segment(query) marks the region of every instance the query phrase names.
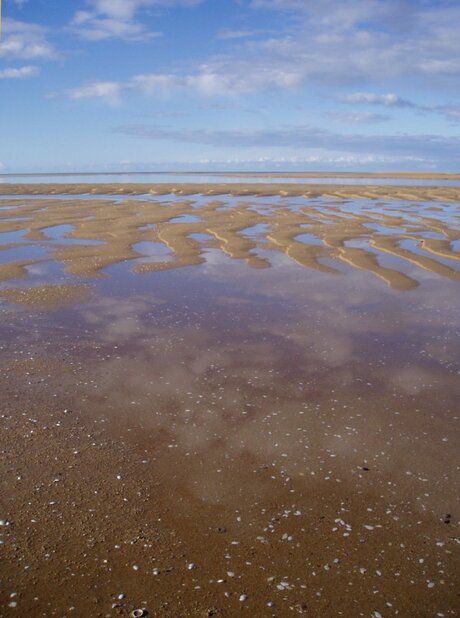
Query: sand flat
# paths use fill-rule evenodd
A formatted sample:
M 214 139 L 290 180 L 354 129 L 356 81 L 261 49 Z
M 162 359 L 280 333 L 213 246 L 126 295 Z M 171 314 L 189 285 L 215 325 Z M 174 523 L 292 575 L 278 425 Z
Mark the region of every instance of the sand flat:
M 8 183 L 2 184 L 2 195 L 54 195 L 58 194 L 77 195 L 143 195 L 147 194 L 158 195 L 176 194 L 182 196 L 201 194 L 213 196 L 229 195 L 236 196 L 277 196 L 290 197 L 303 196 L 308 198 L 323 197 L 334 199 L 389 199 L 405 201 L 437 201 L 456 202 L 460 201 L 460 186 L 412 186 L 370 185 L 286 184 L 242 183 L 214 183 L 210 184 L 196 183 L 139 183 L 131 184 L 127 183 L 97 184 L 84 183 L 60 184 L 16 184 Z
M 254 195 L 241 185 L 232 194 L 206 185 L 201 194 L 188 185 L 160 195 L 133 185 L 51 187 L 25 185 L 0 199 L 0 368 L 2 379 L 0 406 L 0 537 L 3 562 L 0 614 L 10 617 L 12 597 L 26 616 L 129 616 L 136 607 L 160 617 L 309 615 L 319 618 L 342 616 L 453 616 L 458 613 L 459 431 L 459 210 L 452 187 L 451 199 L 435 199 L 437 188 L 321 187 L 321 195 L 292 194 L 263 185 Z
M 451 244 L 460 238 L 460 226 L 451 205 L 441 206 L 437 217 L 429 216 L 416 204 L 410 203 L 395 216 L 392 199 L 382 203 L 379 207 L 354 210 L 346 207 L 347 202 L 313 202 L 307 198 L 293 207 L 287 196 L 275 202 L 263 194 L 243 199 L 233 196 L 217 200 L 204 194 L 197 208 L 196 196 L 173 201 L 161 196 L 135 198 L 130 193 L 112 201 L 107 194 L 109 187 L 103 186 L 101 199 L 88 197 L 74 201 L 67 194 L 51 200 L 42 195 L 33 199 L 2 199 L 0 203 L 10 207 L 0 210 L 0 234 L 13 239 L 9 244 L 4 244 L 4 255 L 10 255 L 6 249 L 16 247 L 19 256 L 21 247 L 36 246 L 46 248 L 47 256 L 42 259 L 2 260 L 0 276 L 3 281 L 23 278 L 27 284 L 27 266 L 52 260 L 62 265 L 66 273 L 85 278 L 107 277 L 106 268 L 121 263 L 130 263 L 133 272 L 142 273 L 202 264 L 209 243 L 198 242 L 193 235 L 206 235 L 213 238 L 212 245 L 234 259 L 245 260 L 249 266 L 267 268 L 271 265 L 270 258 L 261 255 L 260 251 L 283 252 L 302 266 L 334 273 L 341 262 L 371 272 L 391 286 L 400 289 L 413 289 L 418 283 L 417 278 L 402 272 L 401 267 L 408 262 L 456 281 L 460 278 L 456 264 L 458 253 Z M 141 247 L 143 243 L 160 243 L 170 252 L 168 259 L 148 259 L 134 247 Z M 393 265 L 387 265 L 380 259 L 386 253 L 400 259 Z M 266 232 L 254 236 L 244 232 L 260 224 Z M 400 242 L 414 241 L 418 252 L 400 247 Z M 66 230 L 55 238 L 47 236 L 46 230 Z M 262 199 L 266 210 L 261 212 L 257 207 Z M 10 217 L 12 208 L 20 217 Z M 391 227 L 393 235 L 384 234 Z M 359 240 L 359 247 L 349 244 Z M 312 241 L 305 240 L 307 231 Z

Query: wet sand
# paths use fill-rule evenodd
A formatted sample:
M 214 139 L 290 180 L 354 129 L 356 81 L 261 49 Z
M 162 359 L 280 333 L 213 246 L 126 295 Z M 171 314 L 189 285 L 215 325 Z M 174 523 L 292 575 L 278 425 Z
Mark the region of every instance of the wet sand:
M 141 195 L 139 199 L 120 197 L 115 201 L 106 195 L 110 188 L 104 185 L 100 190 L 103 200 L 87 196 L 77 201 L 60 194 L 58 199 L 49 200 L 42 195 L 37 199 L 0 199 L 0 281 L 27 279 L 29 267 L 52 260 L 62 264 L 66 273 L 84 277 L 99 278 L 107 276 L 106 268 L 128 260 L 134 272 L 143 273 L 197 265 L 205 262 L 204 252 L 210 247 L 218 248 L 234 259 L 245 260 L 249 267 L 266 268 L 271 266 L 270 258 L 260 256 L 259 251 L 282 252 L 304 267 L 339 275 L 340 262 L 371 272 L 393 288 L 407 290 L 417 287 L 418 280 L 406 274 L 403 268 L 387 267 L 379 257 L 386 253 L 418 266 L 456 281 L 460 281 L 457 265 L 459 254 L 451 244 L 460 239 L 460 219 L 455 207 L 444 204 L 437 206 L 415 204 L 401 205 L 396 213 L 391 203 L 366 204 L 358 210 L 348 209 L 340 203 L 323 199 L 289 203 L 289 199 L 260 201 L 260 194 L 246 199 L 222 196 L 218 201 L 207 195 L 181 200 Z M 44 251 L 43 256 L 24 260 L 20 251 L 37 245 Z M 24 301 L 34 293 L 21 294 L 5 288 L 0 295 Z M 157 245 L 168 251 L 164 259 L 149 259 L 149 254 Z M 48 292 L 65 301 L 64 295 L 57 295 L 51 286 Z M 400 245 L 405 241 L 413 244 L 409 249 Z M 40 298 L 45 299 L 46 289 L 40 289 Z M 1 244 L 2 238 L 10 239 L 11 243 Z M 14 257 L 2 261 L 2 255 Z
M 434 186 L 362 185 L 294 184 L 273 183 L 269 184 L 258 183 L 256 184 L 242 183 L 132 183 L 103 183 L 99 184 L 83 183 L 62 184 L 50 183 L 36 184 L 32 183 L 22 184 L 5 183 L 1 185 L 2 195 L 52 195 L 56 194 L 79 195 L 146 195 L 189 195 L 200 194 L 212 196 L 228 195 L 235 196 L 262 196 L 303 197 L 309 198 L 322 197 L 337 199 L 386 199 L 406 201 L 436 201 L 459 202 L 460 186 Z
M 145 608 L 149 616 L 370 616 L 457 616 L 459 611 L 459 477 L 458 386 L 459 358 L 458 207 L 454 200 L 369 198 L 307 198 L 262 195 L 229 197 L 129 194 L 110 198 L 111 187 L 102 186 L 99 195 L 73 199 L 60 185 L 55 197 L 3 197 L 0 201 L 0 311 L 2 396 L 0 406 L 0 551 L 2 557 L 0 603 L 1 616 L 129 616 L 134 608 Z

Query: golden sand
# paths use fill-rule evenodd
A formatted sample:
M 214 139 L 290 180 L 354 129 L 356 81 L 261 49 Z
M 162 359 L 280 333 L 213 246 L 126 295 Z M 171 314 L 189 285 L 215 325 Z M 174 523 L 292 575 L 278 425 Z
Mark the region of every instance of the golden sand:
M 215 196 L 223 195 L 244 196 L 258 195 L 263 196 L 279 196 L 329 197 L 335 199 L 386 199 L 406 201 L 439 201 L 456 202 L 460 201 L 460 186 L 432 186 L 358 185 L 287 183 L 242 183 L 214 183 L 210 184 L 200 183 L 137 183 L 133 184 L 125 183 L 91 184 L 92 183 L 62 184 L 45 183 L 41 184 L 2 184 L 1 193 L 5 195 L 55 195 L 59 194 L 76 195 L 142 195 L 146 194 L 159 195 L 175 194 L 185 195 L 201 194 Z
M 445 223 L 439 218 L 417 215 L 413 208 L 403 207 L 394 214 L 369 210 L 359 214 L 347 211 L 335 202 L 308 203 L 294 211 L 288 204 L 267 202 L 263 211 L 248 198 L 228 207 L 224 200 L 209 200 L 195 209 L 193 200 L 171 201 L 132 199 L 48 199 L 4 199 L 0 204 L 11 207 L 0 211 L 0 233 L 25 231 L 24 237 L 16 242 L 2 245 L 0 249 L 19 248 L 35 243 L 48 250 L 48 257 L 37 259 L 6 260 L 0 267 L 0 281 L 14 280 L 27 277 L 27 267 L 50 259 L 62 263 L 66 272 L 77 276 L 97 278 L 107 276 L 103 269 L 120 262 L 131 261 L 133 272 L 149 272 L 199 264 L 205 262 L 205 251 L 210 247 L 217 248 L 233 259 L 245 260 L 250 267 L 270 268 L 269 254 L 260 251 L 282 252 L 303 267 L 334 273 L 341 262 L 372 273 L 394 288 L 408 290 L 418 285 L 417 279 L 404 273 L 397 265 L 385 266 L 379 257 L 385 254 L 437 274 L 460 282 L 460 273 L 454 267 L 459 258 L 451 243 L 460 238 L 460 228 Z M 150 260 L 134 247 L 144 241 L 160 243 L 170 251 L 172 259 Z M 46 228 L 60 225 L 72 226 L 72 230 L 62 239 L 54 240 L 46 235 Z M 250 227 L 264 223 L 266 232 L 255 235 L 250 233 Z M 399 245 L 404 240 L 414 241 L 413 251 Z M 378 230 L 378 226 L 391 227 L 395 232 L 390 235 Z M 205 234 L 213 239 L 203 244 L 195 234 Z M 109 187 L 94 187 L 94 191 L 108 193 Z M 141 192 L 136 185 L 122 189 Z M 66 239 L 79 240 L 80 244 L 67 244 Z M 434 232 L 442 238 L 431 238 Z M 298 238 L 307 233 L 307 240 Z M 184 223 L 175 219 L 182 216 Z M 68 190 L 77 190 L 76 184 Z M 372 187 L 366 191 L 381 189 Z M 55 292 L 50 295 L 56 300 Z

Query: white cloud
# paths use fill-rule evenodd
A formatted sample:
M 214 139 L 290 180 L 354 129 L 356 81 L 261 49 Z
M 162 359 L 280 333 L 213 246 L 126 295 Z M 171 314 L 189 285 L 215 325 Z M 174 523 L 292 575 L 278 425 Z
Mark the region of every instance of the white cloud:
M 296 126 L 285 128 L 243 130 L 181 129 L 144 125 L 131 125 L 116 128 L 114 132 L 135 137 L 158 141 L 176 141 L 180 143 L 190 143 L 216 147 L 277 149 L 282 148 L 296 149 L 308 154 L 315 150 L 325 153 L 366 156 L 371 155 L 416 160 L 422 156 L 422 160 L 448 161 L 450 167 L 460 165 L 460 136 L 445 137 L 437 135 L 381 134 L 368 135 L 358 134 L 343 134 L 307 126 Z
M 98 41 L 116 38 L 128 41 L 143 41 L 160 36 L 161 33 L 149 30 L 146 25 L 137 19 L 137 15 L 141 10 L 151 7 L 194 6 L 203 0 L 87 0 L 88 9 L 76 11 L 71 23 L 72 29 L 78 33 L 80 37 L 87 40 Z
M 81 38 L 92 41 L 99 41 L 114 38 L 118 38 L 131 41 L 140 41 L 150 39 L 161 35 L 157 32 L 148 32 L 142 24 L 137 22 L 117 18 L 99 17 L 97 14 L 86 11 L 80 11 L 75 14 L 72 24 L 73 28 L 77 31 Z
M 9 18 L 5 18 L 3 24 L 3 38 L 0 47 L 0 57 L 30 59 L 48 59 L 57 57 L 57 53 L 53 45 L 46 38 L 46 33 L 45 28 L 36 24 L 28 23 Z
M 406 77 L 424 80 L 429 76 L 432 86 L 447 79 L 452 87 L 460 78 L 460 40 L 456 27 L 460 20 L 460 5 L 444 0 L 439 0 L 434 11 L 429 4 L 408 0 L 358 0 L 348 3 L 338 0 L 324 0 L 320 3 L 308 0 L 252 0 L 253 10 L 272 9 L 296 12 L 295 20 L 287 20 L 289 31 L 285 35 L 280 19 L 280 34 L 256 41 L 243 40 L 233 53 L 212 56 L 198 66 L 180 71 L 161 71 L 136 75 L 127 81 L 118 83 L 119 92 L 136 90 L 155 95 L 183 89 L 207 97 L 220 96 L 236 97 L 245 93 L 292 89 L 309 86 L 330 85 L 349 88 L 358 83 L 386 83 Z M 138 18 L 140 11 L 147 8 L 197 4 L 200 0 L 87 0 L 88 10 L 77 12 L 73 22 L 82 37 L 98 39 L 117 37 L 131 40 L 141 39 L 153 35 Z M 344 95 L 340 99 L 343 103 L 403 107 L 427 110 L 392 92 L 380 94 L 371 91 Z M 227 37 L 247 35 L 250 31 L 224 31 L 220 35 Z
M 452 122 L 460 122 L 460 105 L 451 104 L 439 105 L 421 105 L 392 93 L 388 94 L 364 93 L 360 92 L 336 96 L 338 100 L 347 104 L 380 105 L 387 107 L 412 108 L 420 112 L 437 114 Z M 366 112 L 337 112 L 332 115 L 339 117 L 349 117 L 368 114 L 370 118 L 373 114 Z
M 204 95 L 237 95 L 241 93 L 277 88 L 284 89 L 316 84 L 331 84 L 337 86 L 348 86 L 360 82 L 377 83 L 405 77 L 436 80 L 448 76 L 453 85 L 455 79 L 460 80 L 460 40 L 456 27 L 460 20 L 460 6 L 442 2 L 432 12 L 427 5 L 397 0 L 357 0 L 351 5 L 340 0 L 325 0 L 320 3 L 273 0 L 258 0 L 253 6 L 297 10 L 299 14 L 287 33 L 256 41 L 243 41 L 235 53 L 211 57 L 195 69 L 176 76 L 167 72 L 156 74 L 153 83 L 162 75 L 162 79 L 175 87 L 187 87 Z M 91 0 L 92 10 L 76 14 L 81 36 L 99 38 L 118 36 L 122 38 L 141 38 L 149 34 L 144 25 L 134 19 L 139 10 L 148 6 L 160 6 L 158 0 L 139 0 Z M 410 107 L 411 103 L 392 93 L 379 95 L 364 92 L 355 94 L 355 100 L 348 102 Z M 161 6 L 171 6 L 178 3 L 165 0 Z
M 183 85 L 183 80 L 179 77 L 172 74 L 144 74 L 135 76 L 129 82 L 124 85 L 124 89 L 134 88 L 142 91 L 147 94 L 163 94 L 168 92 Z
M 4 79 L 8 78 L 19 79 L 31 77 L 38 75 L 39 71 L 39 68 L 34 66 L 25 66 L 18 68 L 7 68 L 0 71 L 0 79 Z
M 46 38 L 46 30 L 40 25 L 19 21 L 9 18 L 4 18 L 3 29 L 3 38 L 0 47 L 0 57 L 5 57 L 25 59 L 51 59 L 57 57 L 57 53 L 54 47 Z
M 347 112 L 342 112 L 339 111 L 327 113 L 329 114 L 327 115 L 341 122 L 347 123 L 360 124 L 368 123 L 383 122 L 389 120 L 389 116 L 385 115 L 368 112 L 353 112 L 355 111 Z
M 137 75 L 127 82 L 107 81 L 100 81 L 92 82 L 51 96 L 62 96 L 66 98 L 77 100 L 89 98 L 104 99 L 111 103 L 118 101 L 122 93 L 129 90 L 141 92 L 151 95 L 159 95 L 167 93 L 176 88 L 182 87 L 184 84 L 183 80 L 173 75 L 163 74 L 148 74 L 144 75 Z
M 176 90 L 187 90 L 206 97 L 225 95 L 230 96 L 252 91 L 273 88 L 289 88 L 300 84 L 300 76 L 294 72 L 261 70 L 257 76 L 251 75 L 245 75 L 237 70 L 231 72 L 214 65 L 202 65 L 195 74 L 185 75 L 178 75 L 167 73 L 156 73 L 137 75 L 126 82 L 98 82 L 65 91 L 62 95 L 69 98 L 80 98 L 101 97 L 100 91 L 104 91 L 109 83 L 112 89 L 117 91 L 117 96 L 126 91 L 139 91 L 151 95 L 164 95 Z
M 98 82 L 92 83 L 73 89 L 67 91 L 63 94 L 70 99 L 76 99 L 95 98 L 104 99 L 112 104 L 118 102 L 120 94 L 123 88 L 121 84 L 117 82 L 105 81 L 107 82 Z
M 458 24 L 460 20 L 460 3 L 449 0 L 438 0 L 432 3 L 415 0 L 355 0 L 351 3 L 340 0 L 322 0 L 318 2 L 307 0 L 254 0 L 251 4 L 254 9 L 267 9 L 295 12 L 295 28 L 291 28 L 288 36 L 278 38 L 259 48 L 266 51 L 266 58 L 276 65 L 296 66 L 303 71 L 305 83 L 313 81 L 348 84 L 364 80 L 375 82 L 402 76 L 433 78 L 446 75 L 460 77 L 460 38 L 458 34 Z
M 402 98 L 396 94 L 392 93 L 384 94 L 380 94 L 365 92 L 357 92 L 338 96 L 338 99 L 343 102 L 352 104 L 381 105 L 388 107 L 416 107 L 416 105 L 410 101 Z
M 268 89 L 288 89 L 303 85 L 303 73 L 297 66 L 286 66 L 266 65 L 264 61 L 251 60 L 249 64 L 246 60 L 232 59 L 217 59 L 201 66 L 197 73 L 188 75 L 184 79 L 184 84 L 199 93 L 210 96 L 221 95 L 236 95 L 247 92 L 262 91 Z
M 251 30 L 238 30 L 222 29 L 217 34 L 217 38 L 222 40 L 231 39 L 238 39 L 250 37 L 257 33 L 257 31 Z

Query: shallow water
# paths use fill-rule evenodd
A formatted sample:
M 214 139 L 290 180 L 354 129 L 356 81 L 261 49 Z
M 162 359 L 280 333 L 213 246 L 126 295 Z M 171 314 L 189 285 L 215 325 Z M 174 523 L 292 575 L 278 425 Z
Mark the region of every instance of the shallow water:
M 203 196 L 197 209 L 185 200 L 81 200 L 66 200 L 25 199 L 14 210 L 27 213 L 29 221 L 0 221 L 4 245 L 0 311 L 3 443 L 1 459 L 5 516 L 12 524 L 0 528 L 6 562 L 4 591 L 15 592 L 28 615 L 67 615 L 114 615 L 144 605 L 152 616 L 270 616 L 311 615 L 315 617 L 457 615 L 458 528 L 459 262 L 453 247 L 460 235 L 456 205 L 389 202 L 254 198 L 219 198 L 225 209 Z M 82 247 L 66 243 L 79 238 L 106 243 Z M 25 270 L 11 269 L 11 250 Z M 39 262 L 27 251 L 47 251 Z M 422 239 L 445 244 L 419 246 Z M 76 297 L 68 290 L 88 286 Z
M 0 175 L 0 184 L 8 182 L 19 183 L 112 183 L 116 182 L 141 183 L 184 183 L 193 182 L 209 184 L 222 182 L 229 183 L 247 182 L 264 184 L 279 183 L 286 183 L 367 185 L 428 186 L 460 186 L 460 180 L 415 178 L 416 179 L 396 177 L 392 178 L 354 177 L 292 177 L 280 175 L 275 177 L 246 175 L 242 176 L 227 175 L 223 173 L 210 175 L 198 173 L 182 174 L 176 173 L 148 172 L 143 174 L 129 173 L 95 174 L 73 174 L 21 175 Z
M 265 268 L 276 265 L 276 254 L 281 252 L 303 267 L 331 273 L 339 272 L 343 264 L 367 271 L 397 289 L 413 289 L 418 285 L 424 270 L 459 282 L 459 254 L 456 249 L 460 234 L 460 219 L 457 203 L 440 204 L 393 201 L 311 199 L 299 197 L 220 196 L 218 200 L 209 196 L 190 196 L 172 200 L 164 196 L 125 196 L 115 199 L 108 194 L 96 198 L 85 196 L 53 196 L 51 202 L 47 196 L 24 197 L 10 202 L 10 209 L 0 213 L 0 241 L 4 249 L 13 249 L 15 244 L 27 244 L 29 255 L 16 248 L 17 266 L 10 258 L 10 252 L 0 253 L 0 280 L 12 281 L 11 286 L 26 284 L 30 246 L 46 246 L 53 259 L 64 265 L 67 272 L 82 276 L 99 277 L 111 266 L 123 261 L 132 270 L 142 272 L 184 267 L 207 262 L 206 246 L 216 247 L 232 258 L 246 261 L 250 267 Z M 14 281 L 10 274 L 20 266 L 24 281 Z M 269 250 L 262 257 L 261 250 Z

